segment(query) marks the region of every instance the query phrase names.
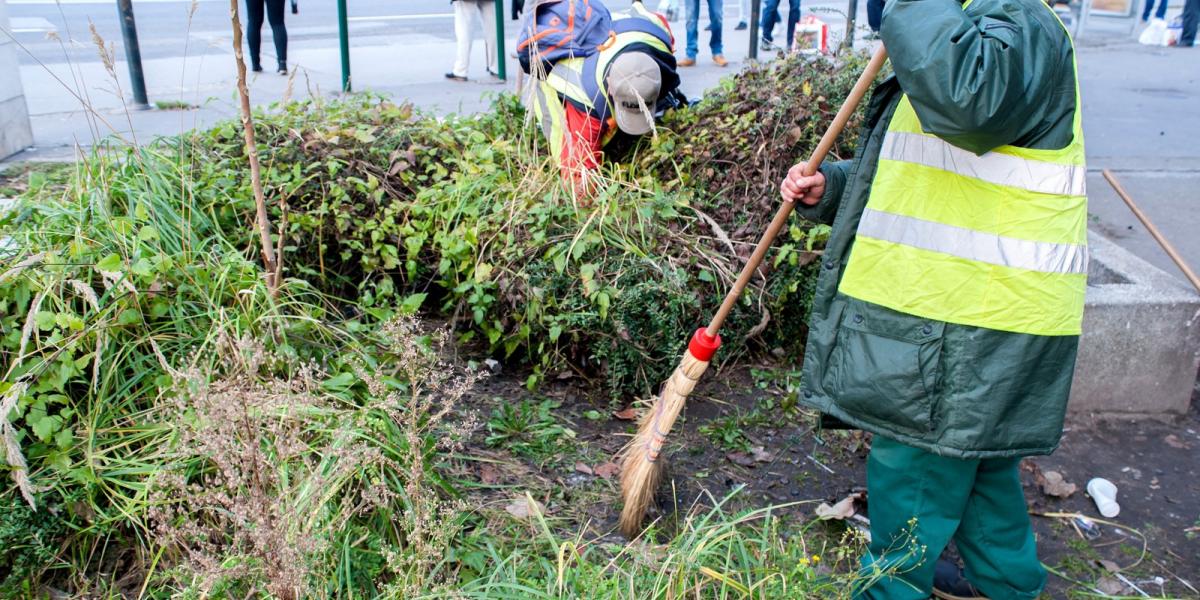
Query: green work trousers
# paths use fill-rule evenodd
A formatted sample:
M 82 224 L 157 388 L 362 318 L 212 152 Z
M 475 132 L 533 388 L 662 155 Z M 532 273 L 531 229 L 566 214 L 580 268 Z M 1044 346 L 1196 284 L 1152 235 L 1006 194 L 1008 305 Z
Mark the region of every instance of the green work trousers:
M 953 537 L 963 561 L 967 579 L 990 600 L 1035 599 L 1045 585 L 1046 573 L 1037 556 L 1035 541 L 1018 473 L 1019 458 L 961 459 L 940 456 L 876 435 L 867 464 L 868 497 L 872 539 L 868 553 L 863 559 L 863 574 L 869 577 L 891 569 L 891 575 L 884 576 L 855 596 L 860 599 L 881 600 L 926 600 L 931 594 L 936 560 Z

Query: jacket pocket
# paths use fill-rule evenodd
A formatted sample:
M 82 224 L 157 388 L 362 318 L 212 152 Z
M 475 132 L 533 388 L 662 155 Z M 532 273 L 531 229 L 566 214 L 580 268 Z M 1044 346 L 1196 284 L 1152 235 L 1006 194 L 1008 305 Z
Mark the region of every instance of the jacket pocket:
M 835 404 L 844 411 L 865 421 L 912 432 L 928 432 L 933 426 L 933 399 L 939 390 L 940 360 L 944 323 L 916 317 L 850 298 L 841 319 L 825 382 Z

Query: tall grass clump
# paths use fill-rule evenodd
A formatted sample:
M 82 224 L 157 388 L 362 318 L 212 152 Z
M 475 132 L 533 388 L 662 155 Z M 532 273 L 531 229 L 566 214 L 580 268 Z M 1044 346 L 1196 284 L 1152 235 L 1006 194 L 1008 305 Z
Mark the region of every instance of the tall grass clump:
M 406 597 L 453 582 L 453 570 L 442 571 L 443 554 L 458 536 L 466 506 L 441 492 L 434 467 L 469 435 L 475 419 L 458 404 L 479 377 L 444 362 L 446 332 L 423 333 L 412 318 L 386 322 L 380 329 L 372 352 L 379 365 L 358 364 L 355 379 L 334 384 L 318 366 L 272 355 L 254 340 L 226 338 L 218 347 L 224 366 L 216 378 L 196 370 L 181 377 L 181 391 L 156 415 L 158 422 L 176 424 L 176 435 L 155 457 L 165 467 L 153 476 L 150 503 L 154 538 L 172 567 L 148 576 L 149 584 L 209 596 L 263 595 L 277 598 L 352 597 L 361 594 Z
M 316 289 L 297 279 L 279 299 L 271 298 L 242 241 L 239 207 L 245 199 L 215 193 L 208 202 L 197 201 L 197 186 L 169 147 L 153 146 L 136 149 L 100 149 L 76 166 L 67 186 L 26 197 L 0 219 L 0 226 L 14 251 L 0 270 L 0 372 L 0 419 L 10 474 L 22 501 L 32 507 L 62 507 L 61 536 L 72 535 L 82 553 L 114 533 L 129 534 L 144 526 L 145 479 L 160 467 L 139 457 L 141 448 L 158 445 L 171 429 L 146 419 L 173 383 L 172 370 L 178 366 L 213 369 L 218 333 L 267 339 L 282 352 L 310 353 L 345 336 L 325 320 L 331 305 Z M 71 557 L 60 557 L 46 567 L 65 566 Z

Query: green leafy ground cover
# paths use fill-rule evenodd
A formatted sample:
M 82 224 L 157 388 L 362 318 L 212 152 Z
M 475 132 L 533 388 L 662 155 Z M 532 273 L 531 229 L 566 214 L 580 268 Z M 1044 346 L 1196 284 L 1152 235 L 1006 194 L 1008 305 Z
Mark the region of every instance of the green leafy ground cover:
M 268 293 L 258 260 L 246 163 L 237 122 L 138 148 L 105 147 L 53 179 L 26 177 L 18 206 L 0 216 L 0 235 L 12 238 L 0 257 L 0 420 L 11 482 L 0 500 L 0 596 L 172 597 L 784 597 L 800 590 L 839 597 L 864 580 L 849 567 L 850 545 L 826 554 L 837 569 L 816 569 L 801 524 L 778 519 L 771 510 L 733 511 L 719 503 L 631 545 L 586 539 L 571 521 L 551 520 L 534 504 L 498 514 L 473 508 L 453 472 L 471 443 L 530 458 L 570 451 L 571 437 L 542 404 L 519 404 L 476 415 L 469 397 L 479 375 L 455 355 L 490 356 L 527 371 L 529 387 L 572 373 L 592 378 L 614 398 L 645 394 L 673 367 L 683 341 L 718 301 L 773 207 L 777 177 L 811 146 L 849 88 L 861 56 L 846 65 L 791 59 L 749 69 L 691 111 L 668 115 L 656 136 L 627 149 L 604 170 L 604 189 L 588 203 L 565 194 L 538 135 L 513 97 L 501 96 L 486 116 L 437 119 L 376 96 L 293 103 L 256 116 L 264 181 L 283 252 L 285 282 L 278 297 Z M 826 232 L 796 223 L 727 326 L 726 358 L 765 347 L 800 352 L 815 255 Z M 418 312 L 449 326 L 443 331 L 407 317 Z

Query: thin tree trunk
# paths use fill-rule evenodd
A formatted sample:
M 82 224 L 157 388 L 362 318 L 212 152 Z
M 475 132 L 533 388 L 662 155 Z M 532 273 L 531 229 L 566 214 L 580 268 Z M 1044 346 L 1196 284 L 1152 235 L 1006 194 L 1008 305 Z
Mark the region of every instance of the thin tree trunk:
M 239 93 L 246 151 L 250 166 L 252 187 L 254 193 L 257 212 L 257 224 L 260 236 L 267 284 L 272 296 L 277 295 L 281 263 L 273 248 L 271 226 L 267 212 L 253 127 L 251 108 L 246 82 L 246 69 L 242 47 L 242 28 L 240 20 L 238 0 L 230 0 L 230 11 L 233 33 L 233 46 L 237 72 L 237 88 Z

